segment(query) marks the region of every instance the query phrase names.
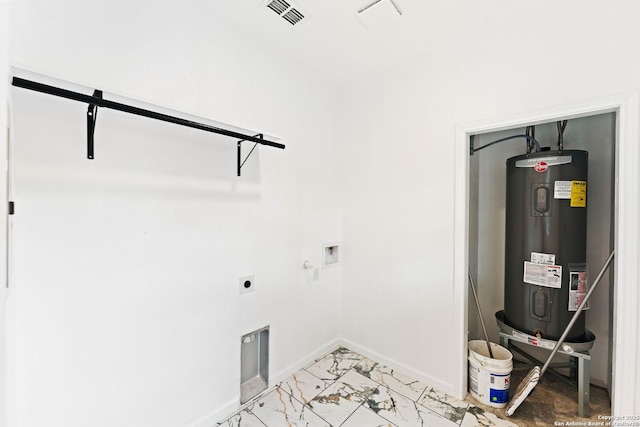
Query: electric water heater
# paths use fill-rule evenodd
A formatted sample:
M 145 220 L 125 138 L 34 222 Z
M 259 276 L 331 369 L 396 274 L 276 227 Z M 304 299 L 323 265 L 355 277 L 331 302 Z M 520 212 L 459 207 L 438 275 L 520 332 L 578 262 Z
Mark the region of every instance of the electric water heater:
M 545 151 L 513 157 L 507 160 L 506 192 L 505 283 L 504 315 L 506 323 L 517 330 L 551 340 L 558 339 L 563 333 L 586 294 L 587 288 L 586 249 L 588 152 L 577 150 Z M 585 321 L 583 312 L 565 339 L 570 342 L 581 342 L 585 334 Z

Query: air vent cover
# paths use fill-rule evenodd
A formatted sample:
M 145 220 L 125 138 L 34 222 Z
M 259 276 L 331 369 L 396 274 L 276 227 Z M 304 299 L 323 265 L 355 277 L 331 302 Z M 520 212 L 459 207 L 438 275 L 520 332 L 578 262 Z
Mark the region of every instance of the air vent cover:
M 285 1 L 281 0 L 274 0 L 268 2 L 267 7 L 269 8 L 275 12 L 279 15 L 282 15 L 286 10 L 290 8 L 290 4 Z
M 291 25 L 296 25 L 309 16 L 297 5 L 291 1 L 281 0 L 268 0 L 262 4 L 278 16 L 282 18 Z
M 304 17 L 304 15 L 294 8 L 290 8 L 286 13 L 282 15 L 282 17 L 293 25 L 294 25 L 301 21 Z

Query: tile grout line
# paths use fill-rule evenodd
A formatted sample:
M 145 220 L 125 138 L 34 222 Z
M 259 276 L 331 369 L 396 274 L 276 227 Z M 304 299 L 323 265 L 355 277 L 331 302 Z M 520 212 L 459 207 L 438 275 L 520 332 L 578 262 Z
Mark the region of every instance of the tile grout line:
M 383 387 L 393 400 L 393 393 L 412 403 L 418 414 L 421 412 L 461 427 L 468 414 L 474 415 L 469 409 L 477 407 L 468 401 L 456 399 L 427 384 L 417 395 L 415 400 L 404 393 L 414 394 L 421 389 L 412 387 L 423 383 L 363 355 L 341 346 L 326 355 L 315 360 L 275 385 L 270 389 L 261 393 L 242 406 L 232 415 L 219 422 L 214 426 L 222 426 L 224 422 L 232 422 L 234 417 L 238 416 L 242 417 L 242 412 L 252 415 L 262 425 L 269 427 L 276 427 L 268 424 L 261 418 L 253 412 L 253 408 L 272 393 L 278 391 L 289 397 L 290 401 L 298 403 L 301 407 L 300 413 L 307 411 L 318 419 L 330 426 L 336 427 L 345 425 L 359 411 L 366 411 L 393 426 L 397 426 L 394 422 L 372 409 L 368 403 L 374 394 L 380 393 Z M 338 420 L 339 424 L 335 425 L 316 412 L 312 402 L 323 393 L 340 382 L 347 374 L 358 376 L 371 381 L 370 385 L 374 385 L 369 393 L 362 394 L 363 398 L 347 416 L 344 420 Z M 295 391 L 288 380 L 300 372 L 304 372 L 314 379 L 310 384 L 317 384 L 306 392 L 299 388 L 300 396 L 306 401 L 308 395 L 309 401 L 304 403 L 294 395 Z M 315 366 L 326 359 L 325 364 L 317 366 L 316 370 L 320 373 L 324 371 L 330 376 L 336 376 L 332 379 L 326 379 L 308 369 Z M 286 384 L 292 391 L 291 393 L 284 388 L 282 384 Z M 428 402 L 433 408 L 423 405 L 421 401 Z M 317 392 L 319 384 L 314 380 L 321 382 L 322 388 Z M 324 369 L 326 362 L 330 362 L 328 369 Z M 457 400 L 465 406 L 456 406 Z M 387 379 L 393 386 L 386 383 Z M 345 381 L 344 385 L 350 386 Z M 488 421 L 494 426 L 494 422 Z
M 377 391 L 380 387 L 384 387 L 388 390 L 398 394 L 407 399 L 415 405 L 417 412 L 419 407 L 428 412 L 442 419 L 453 422 L 452 420 L 419 403 L 420 398 L 424 396 L 430 386 L 426 385 L 416 400 L 413 399 L 399 391 L 393 389 L 388 385 L 380 382 L 370 377 L 359 372 L 356 367 L 366 360 L 373 362 L 374 364 L 370 372 L 374 370 L 376 367 L 380 366 L 387 367 L 384 365 L 380 365 L 380 363 L 362 355 L 358 355 L 363 357 L 362 358 L 341 375 L 336 378 L 332 384 L 325 388 L 325 390 L 336 383 L 350 371 L 352 371 L 378 384 Z M 343 425 L 366 401 L 362 401 L 358 406 L 340 425 Z M 392 374 L 387 374 L 395 379 L 400 383 L 404 385 L 408 385 L 398 379 Z M 377 415 L 389 423 L 393 424 L 393 422 L 373 411 Z M 460 425 L 464 417 L 464 416 L 457 422 L 455 424 Z M 464 414 L 466 414 L 469 405 L 467 404 Z M 324 357 L 314 362 L 316 363 L 324 358 Z M 307 371 L 308 372 L 313 375 L 313 372 Z M 383 374 L 385 373 L 381 372 L 379 373 Z M 320 378 L 318 379 L 322 380 L 324 379 Z M 314 365 L 312 364 L 308 366 Z
M 365 357 L 351 368 L 352 370 L 375 382 L 380 386 L 377 388 L 384 387 L 388 390 L 398 394 L 416 405 L 417 412 L 419 407 L 440 418 L 453 422 L 454 421 L 438 413 L 432 409 L 420 403 L 421 398 L 429 398 L 425 394 L 430 387 L 429 385 L 425 385 L 424 389 L 420 393 L 416 399 L 410 397 L 398 390 L 391 388 L 388 384 L 382 383 L 368 376 L 361 373 L 355 368 L 366 359 L 367 359 L 374 363 L 372 368 L 369 373 L 379 366 L 386 367 L 385 365 L 380 365 L 380 363 Z M 468 402 L 460 401 L 467 404 L 463 415 L 455 424 L 460 425 L 469 407 Z M 401 385 L 409 386 L 409 385 L 401 381 L 392 374 L 387 374 L 397 380 Z M 381 416 L 385 420 L 393 424 L 391 421 Z M 381 374 L 385 374 L 383 372 L 379 371 Z M 441 403 L 445 404 L 445 402 L 439 401 Z M 447 405 L 453 408 L 451 404 Z M 390 372 L 394 372 L 393 368 Z M 417 380 L 412 381 L 416 382 Z
M 303 408 L 305 408 L 311 412 L 325 422 L 330 425 L 331 425 L 328 421 L 314 411 L 312 406 L 307 403 L 307 404 L 303 403 L 292 394 L 291 394 L 278 385 L 277 387 L 289 396 L 289 397 L 302 405 Z M 323 381 L 325 380 L 319 379 Z M 327 386 L 325 389 L 328 388 Z

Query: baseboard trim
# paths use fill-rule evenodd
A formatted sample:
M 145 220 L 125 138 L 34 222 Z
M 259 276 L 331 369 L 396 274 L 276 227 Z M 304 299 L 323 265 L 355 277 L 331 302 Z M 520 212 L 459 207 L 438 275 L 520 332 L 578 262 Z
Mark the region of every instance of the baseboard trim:
M 384 365 L 407 375 L 408 376 L 440 391 L 450 395 L 455 396 L 453 384 L 444 382 L 425 374 L 393 359 L 384 356 L 379 353 L 368 348 L 355 343 L 346 339 L 340 339 L 339 344 L 376 361 Z
M 270 382 L 270 388 L 272 388 L 296 372 L 311 364 L 313 362 L 340 347 L 341 343 L 341 339 L 335 339 L 320 347 L 309 355 L 297 361 L 273 376 Z
M 298 360 L 271 377 L 269 383 L 269 388 L 241 406 L 240 401 L 240 395 L 217 408 L 208 415 L 191 424 L 189 427 L 210 427 L 224 420 L 236 412 L 249 405 L 271 391 L 284 380 L 296 372 L 311 364 L 318 359 L 338 348 L 341 344 L 339 339 L 335 339 L 311 352 L 308 356 Z

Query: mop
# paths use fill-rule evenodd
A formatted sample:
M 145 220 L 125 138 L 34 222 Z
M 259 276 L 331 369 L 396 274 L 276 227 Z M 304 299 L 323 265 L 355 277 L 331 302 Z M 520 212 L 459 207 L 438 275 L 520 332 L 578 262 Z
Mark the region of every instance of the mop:
M 573 326 L 605 272 L 614 256 L 615 250 L 611 253 L 594 282 L 587 293 L 584 299 L 577 309 L 571 320 L 553 349 L 550 355 L 542 368 L 535 366 L 528 374 L 519 385 L 513 397 L 506 407 L 505 412 L 506 416 L 511 416 L 520 405 L 528 396 L 537 384 L 540 378 L 545 372 L 549 366 L 552 359 L 555 355 L 564 341 L 570 330 Z
M 470 284 L 472 289 L 478 312 L 482 327 L 486 343 L 488 348 L 488 352 L 491 359 L 494 359 L 493 352 L 490 343 L 482 314 L 479 302 L 472 276 L 469 269 L 468 274 Z

